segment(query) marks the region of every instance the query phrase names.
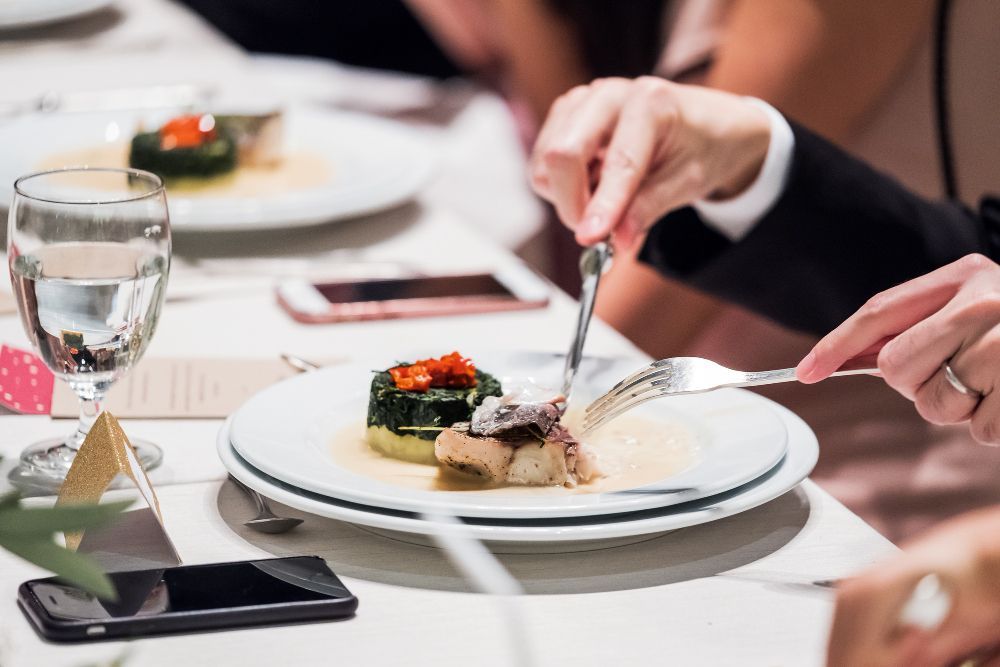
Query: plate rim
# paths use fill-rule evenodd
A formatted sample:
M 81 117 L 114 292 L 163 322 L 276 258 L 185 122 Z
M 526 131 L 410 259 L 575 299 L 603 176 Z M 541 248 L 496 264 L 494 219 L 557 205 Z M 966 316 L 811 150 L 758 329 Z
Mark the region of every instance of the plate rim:
M 485 542 L 535 544 L 577 542 L 656 534 L 706 523 L 745 512 L 777 499 L 795 488 L 810 475 L 819 458 L 819 444 L 814 432 L 800 417 L 783 406 L 775 406 L 789 433 L 788 453 L 763 481 L 755 480 L 737 489 L 693 501 L 687 504 L 704 503 L 708 505 L 692 511 L 681 511 L 674 505 L 644 512 L 658 515 L 634 521 L 618 521 L 614 523 L 595 523 L 555 528 L 542 526 L 516 527 L 465 522 L 456 528 L 465 534 Z M 357 510 L 339 505 L 335 498 L 322 503 L 299 492 L 287 490 L 255 475 L 248 464 L 238 462 L 236 453 L 229 440 L 230 416 L 217 432 L 217 454 L 228 472 L 254 490 L 275 501 L 307 513 L 355 524 L 404 533 L 432 536 L 443 530 L 442 525 L 417 518 L 393 516 L 375 507 Z M 724 496 L 731 496 L 720 501 L 707 502 Z
M 327 368 L 312 374 L 294 376 L 264 389 L 250 398 L 234 412 L 230 438 L 235 450 L 251 465 L 273 478 L 310 492 L 354 503 L 400 511 L 421 511 L 425 512 L 452 511 L 456 502 L 462 502 L 461 515 L 485 518 L 510 518 L 530 514 L 535 518 L 549 518 L 598 515 L 634 511 L 672 505 L 723 492 L 747 483 L 774 468 L 788 450 L 789 438 L 785 422 L 773 411 L 773 401 L 744 390 L 726 390 L 759 405 L 781 430 L 781 442 L 770 443 L 769 457 L 752 470 L 672 494 L 584 494 L 566 497 L 558 506 L 512 500 L 484 500 L 478 503 L 474 498 L 456 495 L 445 498 L 426 492 L 403 489 L 400 495 L 388 495 L 364 488 L 340 488 L 336 494 L 328 485 L 280 468 L 277 462 L 263 459 L 247 442 L 239 443 L 235 434 L 241 414 L 246 415 L 255 401 L 262 400 L 271 393 L 293 384 L 315 381 L 318 374 L 335 375 L 379 367 L 371 361 L 360 360 Z M 691 473 L 683 471 L 670 478 L 670 484 L 684 485 L 683 475 Z M 518 354 L 507 351 L 482 352 L 477 357 Z M 607 358 L 614 363 L 629 363 L 629 358 Z

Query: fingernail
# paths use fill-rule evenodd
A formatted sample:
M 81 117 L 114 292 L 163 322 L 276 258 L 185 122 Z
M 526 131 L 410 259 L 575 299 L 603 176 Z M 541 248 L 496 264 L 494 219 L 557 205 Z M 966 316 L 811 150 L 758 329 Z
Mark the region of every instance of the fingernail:
M 580 231 L 586 234 L 592 235 L 599 234 L 603 231 L 604 221 L 602 217 L 598 215 L 591 215 L 583 221 Z
M 809 381 L 815 370 L 817 361 L 815 352 L 811 351 L 807 356 L 800 361 L 796 368 L 796 375 L 800 381 Z

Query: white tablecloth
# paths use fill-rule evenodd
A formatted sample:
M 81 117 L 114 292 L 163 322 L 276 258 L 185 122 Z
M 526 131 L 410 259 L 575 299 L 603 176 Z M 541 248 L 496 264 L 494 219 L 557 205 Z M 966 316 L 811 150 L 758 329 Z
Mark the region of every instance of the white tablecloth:
M 833 594 L 814 582 L 846 575 L 893 547 L 814 484 L 804 483 L 798 490 L 746 514 L 674 533 L 636 545 L 579 554 L 501 556 L 502 560 L 530 594 L 517 598 L 537 665 L 747 665 L 800 667 L 820 664 Z M 372 536 L 351 525 L 311 517 L 297 530 L 283 536 L 261 535 L 239 525 L 253 515 L 249 502 L 231 484 L 207 483 L 162 486 L 159 495 L 171 534 L 186 562 L 195 563 L 306 553 L 322 555 L 361 601 L 357 617 L 349 621 L 68 647 L 46 644 L 35 637 L 13 602 L 17 583 L 42 572 L 10 557 L 0 555 L 0 663 L 6 666 L 81 665 L 128 654 L 128 665 L 396 665 L 513 665 L 499 609 L 490 597 L 471 594 L 437 550 Z M 304 516 L 279 505 L 283 513 Z

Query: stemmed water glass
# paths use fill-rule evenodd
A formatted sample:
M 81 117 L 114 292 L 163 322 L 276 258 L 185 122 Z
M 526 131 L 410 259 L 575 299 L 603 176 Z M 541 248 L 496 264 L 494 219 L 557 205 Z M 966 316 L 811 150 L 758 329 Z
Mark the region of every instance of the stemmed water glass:
M 108 389 L 140 359 L 155 331 L 164 297 L 170 262 L 171 238 L 165 191 L 160 177 L 140 170 L 103 168 L 71 168 L 27 175 L 17 180 L 8 222 L 7 247 L 12 284 L 26 334 L 45 364 L 76 393 L 80 402 L 80 417 L 76 430 L 67 437 L 46 440 L 30 445 L 21 455 L 21 474 L 54 488 L 60 484 L 99 412 Z M 130 439 L 145 469 L 156 467 L 162 458 L 161 450 L 151 443 Z

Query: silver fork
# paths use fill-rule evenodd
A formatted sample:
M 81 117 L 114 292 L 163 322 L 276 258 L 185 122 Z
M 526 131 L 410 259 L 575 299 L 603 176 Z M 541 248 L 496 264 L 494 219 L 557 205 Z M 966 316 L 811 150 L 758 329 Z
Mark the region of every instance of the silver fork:
M 645 402 L 665 396 L 706 392 L 725 387 L 746 387 L 796 381 L 795 368 L 754 372 L 746 372 L 733 370 L 706 359 L 694 357 L 677 357 L 657 361 L 623 379 L 604 395 L 587 407 L 583 427 L 584 433 L 593 430 Z M 831 376 L 878 374 L 878 369 L 874 365 L 874 357 L 865 357 L 849 361 Z

